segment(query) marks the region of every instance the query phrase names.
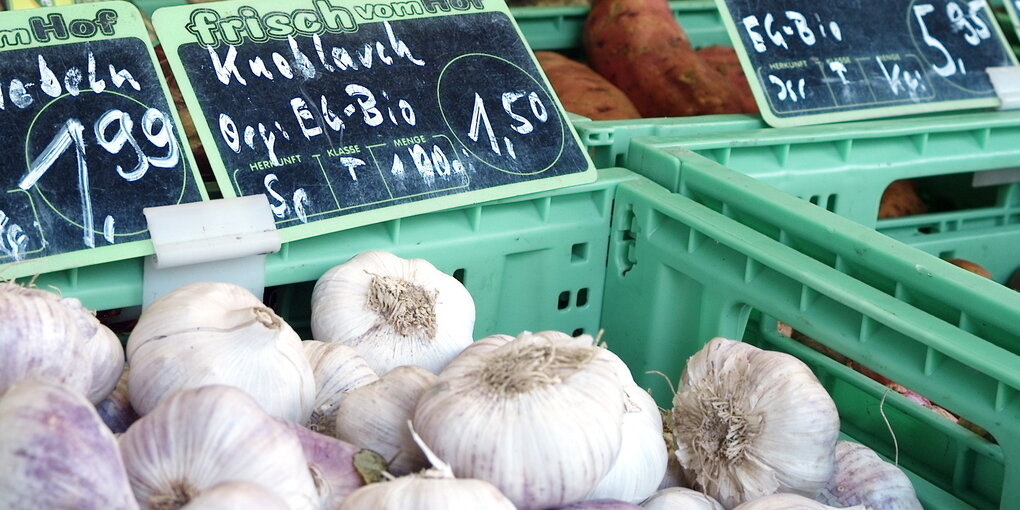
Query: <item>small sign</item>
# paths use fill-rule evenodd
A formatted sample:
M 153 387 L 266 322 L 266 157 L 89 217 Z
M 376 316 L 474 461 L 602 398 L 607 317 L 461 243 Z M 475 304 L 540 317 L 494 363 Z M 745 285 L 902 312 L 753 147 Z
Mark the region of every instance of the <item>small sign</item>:
M 127 2 L 106 2 L 0 13 L 0 133 L 7 156 L 1 159 L 4 192 L 0 205 L 0 277 L 11 278 L 149 254 L 151 250 L 143 208 L 202 200 L 206 197 L 187 143 L 179 128 L 180 124 L 148 40 L 146 28 L 137 9 Z
M 985 68 L 1018 65 L 985 0 L 845 0 L 820 2 L 815 0 L 717 0 L 765 120 L 775 126 L 814 124 L 1000 105 Z
M 259 0 L 248 2 L 235 1 L 159 9 L 153 23 L 169 58 L 225 196 L 267 194 L 285 242 L 368 223 L 595 180 L 595 170 L 502 0 L 418 0 L 396 1 L 309 0 L 285 3 Z

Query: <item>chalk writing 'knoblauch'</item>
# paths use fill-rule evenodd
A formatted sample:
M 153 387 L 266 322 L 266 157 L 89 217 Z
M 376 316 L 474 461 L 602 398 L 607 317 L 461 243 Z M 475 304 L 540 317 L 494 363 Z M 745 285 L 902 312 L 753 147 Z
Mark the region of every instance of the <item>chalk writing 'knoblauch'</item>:
M 308 36 L 326 33 L 352 33 L 358 30 L 359 22 L 371 22 L 431 13 L 485 9 L 482 0 L 402 0 L 353 6 L 353 11 L 344 6 L 335 4 L 333 0 L 314 0 L 314 9 L 296 9 L 288 12 L 272 11 L 263 14 L 253 7 L 245 6 L 238 8 L 237 15 L 223 16 L 213 9 L 197 9 L 192 12 L 190 22 L 185 27 L 201 45 L 215 47 L 222 43 L 233 45 L 241 44 L 245 39 L 258 43 L 295 36 Z

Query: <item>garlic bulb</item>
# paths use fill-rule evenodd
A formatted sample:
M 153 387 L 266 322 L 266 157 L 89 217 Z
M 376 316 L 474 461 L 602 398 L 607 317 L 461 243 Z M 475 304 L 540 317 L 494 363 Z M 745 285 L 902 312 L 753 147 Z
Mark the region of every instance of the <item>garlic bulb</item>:
M 311 429 L 335 438 L 335 414 L 339 404 L 350 390 L 376 381 L 380 378 L 353 349 L 343 344 L 307 340 L 303 342 L 304 352 L 311 365 L 316 386 L 316 395 L 312 413 L 307 426 Z
M 96 405 L 96 409 L 103 422 L 116 434 L 122 433 L 128 429 L 131 424 L 138 419 L 138 415 L 131 406 L 127 388 L 127 382 L 129 371 L 126 366 L 115 388 L 105 399 Z
M 525 332 L 509 343 L 499 337 L 482 339 L 448 364 L 440 374 L 437 382 L 422 395 L 414 414 L 413 423 L 427 444 L 452 465 L 458 477 L 483 479 L 492 483 L 522 510 L 553 507 L 583 499 L 606 474 L 619 454 L 624 407 L 623 390 L 614 369 L 608 361 L 599 358 L 601 347 L 579 345 Z
M 720 503 L 708 495 L 692 489 L 681 487 L 673 487 L 659 490 L 641 504 L 642 508 L 646 510 L 724 510 Z
M 52 293 L 7 282 L 0 284 L 0 350 L 3 354 L 0 372 L 0 395 L 19 382 L 33 377 L 64 385 L 76 393 L 88 394 L 92 383 L 92 371 L 83 368 L 92 366 L 90 351 L 86 347 L 86 339 L 75 314 L 60 302 L 60 298 Z
M 402 365 L 419 365 L 435 373 L 472 341 L 475 309 L 472 297 L 460 282 L 439 270 L 423 259 L 403 259 L 384 251 L 367 251 L 328 271 L 316 282 L 312 295 L 311 326 L 314 338 L 322 341 L 343 343 L 354 348 L 378 375 Z
M 290 421 L 278 419 L 280 423 L 292 431 L 300 441 L 308 466 L 324 509 L 337 509 L 341 502 L 352 492 L 365 484 L 365 480 L 355 464 L 359 455 L 375 456 L 376 464 L 385 465 L 385 461 L 375 453 L 361 448 L 341 440 L 316 432 Z
M 758 497 L 743 503 L 735 507 L 734 510 L 836 510 L 840 508 L 844 508 L 847 510 L 868 510 L 868 506 L 858 505 L 848 507 L 831 507 L 800 495 L 789 493 L 778 493 L 770 495 Z
M 422 393 L 436 382 L 436 375 L 419 366 L 405 365 L 385 373 L 378 381 L 353 389 L 337 408 L 335 429 L 337 438 L 374 451 L 387 460 L 391 474 L 401 475 L 425 468 L 428 464 L 424 454 L 414 441 L 406 425 Z
M 621 428 L 622 440 L 620 452 L 611 469 L 598 483 L 588 495 L 586 499 L 598 499 L 611 498 L 636 503 L 643 501 L 656 492 L 666 472 L 668 456 L 667 448 L 662 435 L 662 419 L 659 409 L 650 394 L 632 382 L 624 387 L 625 395 L 625 410 Z
M 27 380 L 11 387 L 0 399 L 0 465 L 4 471 L 0 478 L 0 509 L 135 510 L 139 508 L 132 495 L 115 438 L 83 395 L 62 385 L 36 380 Z
M 622 501 L 605 499 L 591 500 L 579 502 L 555 508 L 557 510 L 641 510 L 642 507 Z
M 693 486 L 718 500 L 728 509 L 748 500 L 777 492 L 793 492 L 812 498 L 818 495 L 833 471 L 834 449 L 840 422 L 834 402 L 805 364 L 789 354 L 763 350 L 744 343 L 716 337 L 690 358 L 683 372 L 678 390 L 673 400 L 673 430 L 677 446 L 677 456 Z
M 86 396 L 91 402 L 96 403 L 100 402 L 112 393 L 117 385 L 125 368 L 125 351 L 120 339 L 113 331 L 96 321 L 96 334 L 86 342 L 87 350 L 91 353 L 92 365 L 92 383 Z
M 237 482 L 226 482 L 215 486 L 200 494 L 182 508 L 182 510 L 288 510 L 286 503 L 278 496 L 270 490 L 262 486 L 249 482 L 235 481 Z
M 854 505 L 864 505 L 871 510 L 918 510 L 922 509 L 910 480 L 897 466 L 881 459 L 872 449 L 860 444 L 842 440 L 836 442 L 835 453 L 835 471 L 817 500 L 827 505 L 840 507 Z
M 247 393 L 231 386 L 211 385 L 175 393 L 133 424 L 119 439 L 122 456 L 134 494 L 143 509 L 168 510 L 180 508 L 208 489 L 226 481 L 247 481 L 269 488 L 293 510 L 311 510 L 320 508 L 318 495 L 299 441 L 295 434 L 263 411 Z
M 86 396 L 93 404 L 98 403 L 108 396 L 115 388 L 123 372 L 125 361 L 124 347 L 116 334 L 98 320 L 93 311 L 85 308 L 77 298 L 60 298 L 59 302 L 71 312 L 83 334 L 86 350 L 91 360 L 92 382 Z
M 177 391 L 212 384 L 226 384 L 242 389 L 250 395 L 271 415 L 303 423 L 310 417 L 315 396 L 315 384 L 311 368 L 297 333 L 247 289 L 228 283 L 199 282 L 183 286 L 159 298 L 143 311 L 127 342 L 128 363 L 131 367 L 128 384 L 132 406 L 141 415 L 148 413 L 161 401 Z
M 455 479 L 451 468 L 431 451 L 414 431 L 410 430 L 409 434 L 433 466 L 416 474 L 409 475 L 383 482 L 370 484 L 356 490 L 344 501 L 338 510 L 479 510 L 515 510 L 513 503 L 489 482 L 475 479 Z

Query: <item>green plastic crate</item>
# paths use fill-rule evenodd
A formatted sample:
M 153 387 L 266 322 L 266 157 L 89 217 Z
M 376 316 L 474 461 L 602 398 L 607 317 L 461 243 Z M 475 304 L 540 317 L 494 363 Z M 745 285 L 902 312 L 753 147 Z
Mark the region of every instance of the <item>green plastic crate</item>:
M 287 244 L 267 261 L 267 301 L 301 330 L 306 331 L 311 283 L 327 269 L 366 249 L 386 249 L 405 257 L 424 257 L 461 280 L 476 299 L 476 336 L 551 328 L 576 334 L 604 331 L 604 339 L 628 364 L 640 384 L 651 389 L 660 405 L 669 406 L 668 384 L 648 370 L 661 371 L 676 381 L 686 358 L 716 334 L 794 353 L 810 365 L 838 403 L 844 435 L 892 457 L 891 439 L 877 411 L 884 387 L 860 374 L 775 332 L 777 320 L 784 322 L 925 395 L 993 433 L 1001 443 L 992 443 L 892 393 L 883 408 L 899 438 L 899 456 L 927 509 L 1015 508 L 1018 464 L 1020 361 L 1016 350 L 997 345 L 974 321 L 983 320 L 934 283 L 948 277 L 948 286 L 969 286 L 977 276 L 947 272 L 916 252 L 866 237 L 875 232 L 828 213 L 824 220 L 805 222 L 809 205 L 692 153 L 684 174 L 685 189 L 698 199 L 676 194 L 626 169 L 603 169 L 596 183 L 394 220 Z M 133 261 L 46 275 L 37 282 L 83 298 L 93 308 L 137 305 L 141 301 L 140 262 Z M 916 275 L 929 274 L 932 299 L 960 310 L 960 325 L 933 316 L 918 307 Z M 892 264 L 901 257 L 911 268 L 891 294 L 857 273 Z M 1016 314 L 1016 297 L 989 312 L 1004 317 Z M 764 214 L 751 222 L 739 206 L 744 204 Z M 845 237 L 817 233 L 815 229 L 847 231 Z M 712 189 L 738 203 L 725 206 Z M 818 260 L 827 249 L 833 265 Z M 1016 323 L 1004 330 L 1016 336 Z M 800 231 L 788 225 L 811 224 Z
M 792 353 L 808 362 L 837 401 L 844 432 L 891 458 L 895 447 L 879 409 L 885 387 L 777 332 L 776 321 L 782 321 L 833 349 L 914 390 L 993 433 L 999 444 L 989 442 L 919 406 L 904 405 L 902 396 L 889 393 L 883 409 L 898 437 L 899 463 L 931 483 L 933 492 L 922 497 L 925 508 L 1020 508 L 1020 319 L 1020 294 L 959 269 L 854 222 L 825 211 L 696 154 L 677 150 L 643 164 L 679 167 L 678 193 L 649 202 L 652 187 L 644 181 L 623 185 L 617 195 L 602 322 L 611 347 L 618 350 L 636 375 L 651 370 L 675 375 L 686 358 L 712 336 L 721 335 Z M 659 397 L 670 389 L 654 375 L 641 379 Z
M 635 137 L 628 158 L 630 164 L 669 189 L 678 190 L 679 170 L 676 166 L 646 164 L 645 157 L 661 150 L 693 151 L 772 186 L 942 258 L 966 258 L 987 268 L 998 282 L 1005 282 L 1020 266 L 1020 183 L 1009 183 L 983 188 L 970 188 L 970 181 L 976 173 L 1016 168 L 1020 157 L 1020 111 L 945 115 L 917 121 L 902 119 L 776 130 L 751 130 L 683 137 Z M 891 182 L 914 177 L 954 202 L 947 210 L 893 219 L 876 219 L 882 193 Z

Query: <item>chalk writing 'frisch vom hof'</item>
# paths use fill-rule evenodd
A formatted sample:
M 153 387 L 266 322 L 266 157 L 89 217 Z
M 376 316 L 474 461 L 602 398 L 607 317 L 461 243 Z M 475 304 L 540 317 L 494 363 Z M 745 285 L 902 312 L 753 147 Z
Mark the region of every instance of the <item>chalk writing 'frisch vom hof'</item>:
M 153 20 L 182 88 L 222 190 L 229 196 L 266 194 L 280 227 L 295 239 L 370 222 L 593 180 L 594 171 L 504 3 L 488 6 L 484 0 L 412 0 L 396 2 L 316 0 L 288 3 L 286 10 L 271 0 L 253 0 L 241 5 L 231 2 L 160 9 Z
M 205 195 L 167 94 L 166 86 L 153 57 L 146 29 L 136 8 L 124 2 L 0 13 L 0 130 L 8 153 L 0 161 L 5 181 L 0 207 L 0 264 L 5 278 L 134 256 L 152 251 L 141 244 L 149 237 L 142 208 L 204 199 Z

